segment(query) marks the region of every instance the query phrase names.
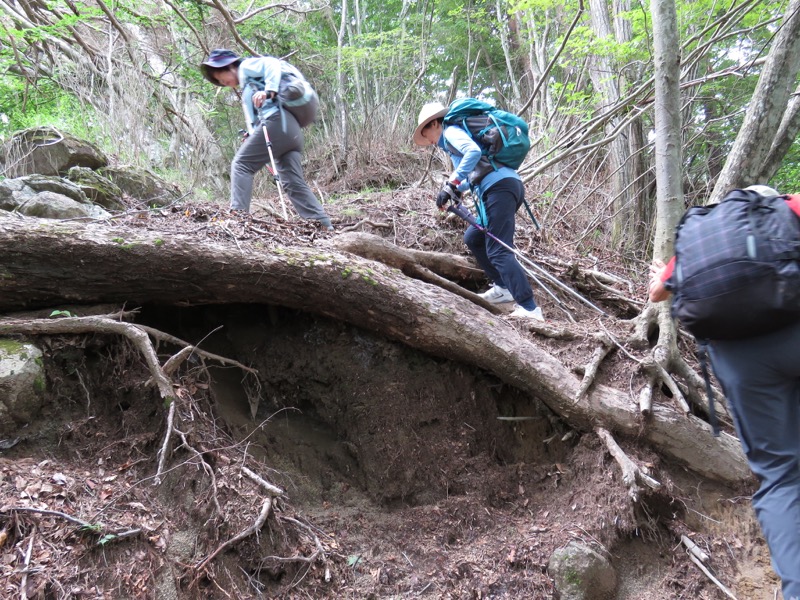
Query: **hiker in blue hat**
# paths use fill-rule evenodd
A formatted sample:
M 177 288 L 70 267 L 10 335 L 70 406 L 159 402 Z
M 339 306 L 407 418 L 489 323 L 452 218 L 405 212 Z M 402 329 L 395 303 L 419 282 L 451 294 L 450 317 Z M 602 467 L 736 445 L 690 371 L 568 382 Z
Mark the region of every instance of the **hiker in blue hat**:
M 483 209 L 480 221 L 497 238 L 509 247 L 513 246 L 516 212 L 524 201 L 524 186 L 517 172 L 503 165 L 496 170 L 482 161 L 482 150 L 464 129 L 456 125 L 444 126 L 444 117 L 449 109 L 437 101 L 423 106 L 418 118 L 418 125 L 413 135 L 414 143 L 421 146 L 436 145 L 447 151 L 454 165 L 454 170 L 436 198 L 437 207 L 444 211 L 447 203 L 459 200 L 461 193 L 470 187 L 470 179 Z M 497 304 L 516 302 L 517 306 L 508 316 L 544 321 L 542 310 L 535 302 L 532 289 L 523 269 L 512 252 L 479 228 L 470 224 L 464 235 L 464 240 L 489 280 L 493 283 L 491 289 L 479 295 L 490 303 Z M 477 169 L 482 170 L 479 182 L 475 183 Z
M 231 210 L 250 211 L 254 174 L 271 162 L 267 140 L 260 128 L 265 125 L 281 184 L 300 217 L 316 220 L 327 229 L 333 229 L 330 219 L 305 180 L 302 165 L 303 135 L 302 128 L 312 122 L 316 116 L 318 101 L 316 94 L 300 72 L 287 62 L 271 56 L 242 58 L 230 49 L 214 49 L 200 67 L 203 76 L 214 85 L 240 89 L 248 135 L 234 157 L 231 167 Z

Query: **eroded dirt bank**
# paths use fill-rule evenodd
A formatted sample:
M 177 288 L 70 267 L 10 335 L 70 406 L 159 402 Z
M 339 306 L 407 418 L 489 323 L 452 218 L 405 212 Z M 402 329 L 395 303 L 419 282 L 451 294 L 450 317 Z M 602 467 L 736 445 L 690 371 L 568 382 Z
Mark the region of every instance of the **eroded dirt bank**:
M 764 555 L 746 501 L 731 490 L 714 487 L 643 452 L 636 460 L 652 464 L 667 489 L 634 513 L 616 466 L 595 436 L 570 431 L 534 398 L 527 397 L 488 374 L 445 360 L 438 360 L 340 323 L 274 307 L 244 305 L 187 309 L 146 306 L 137 320 L 258 369 L 259 377 L 193 360 L 184 369 L 176 416 L 186 444 L 176 443 L 163 484 L 152 486 L 156 457 L 164 436 L 167 408 L 141 384 L 148 378 L 140 358 L 128 345 L 108 336 L 48 339 L 45 350 L 50 400 L 41 420 L 20 433 L 20 443 L 4 452 L 0 493 L 5 507 L 25 498 L 43 508 L 142 533 L 104 543 L 55 515 L 19 513 L 3 522 L 7 533 L 0 576 L 5 590 L 29 589 L 28 597 L 184 598 L 551 598 L 553 590 L 545 569 L 551 552 L 573 538 L 604 545 L 621 578 L 618 599 L 718 598 L 723 596 L 675 547 L 679 533 L 692 533 L 714 551 L 714 562 L 729 583 L 737 578 L 742 597 L 767 597 L 771 582 L 763 578 Z M 264 496 L 242 476 L 239 467 L 245 461 L 287 492 L 263 529 L 217 556 L 200 578 L 191 569 L 227 540 L 255 522 Z M 28 574 L 23 583 L 20 568 L 29 547 Z

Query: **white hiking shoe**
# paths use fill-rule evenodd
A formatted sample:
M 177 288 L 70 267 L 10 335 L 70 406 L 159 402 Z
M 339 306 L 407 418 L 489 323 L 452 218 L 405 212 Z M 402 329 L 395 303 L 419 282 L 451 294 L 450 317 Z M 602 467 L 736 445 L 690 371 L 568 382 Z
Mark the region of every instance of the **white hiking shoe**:
M 541 322 L 545 321 L 542 311 L 541 307 L 537 307 L 533 311 L 525 309 L 521 306 L 517 306 L 508 316 L 511 317 L 515 317 L 526 318 L 536 320 Z
M 501 287 L 497 285 L 493 285 L 489 290 L 478 295 L 483 298 L 483 299 L 493 304 L 513 302 L 514 299 L 509 290 Z

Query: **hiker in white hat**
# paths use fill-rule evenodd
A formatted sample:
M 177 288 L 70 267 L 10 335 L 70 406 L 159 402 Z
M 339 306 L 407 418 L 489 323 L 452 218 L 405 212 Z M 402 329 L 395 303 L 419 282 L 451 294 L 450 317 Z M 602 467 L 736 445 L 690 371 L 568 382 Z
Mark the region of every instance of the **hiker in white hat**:
M 464 128 L 456 125 L 444 126 L 444 119 L 449 109 L 437 101 L 424 105 L 419 114 L 418 125 L 413 134 L 413 142 L 420 146 L 437 146 L 448 152 L 455 168 L 436 197 L 436 206 L 445 211 L 448 202 L 459 203 L 463 191 L 470 189 L 476 196 L 479 223 L 506 246 L 513 247 L 516 212 L 524 201 L 524 187 L 517 171 L 499 163 L 496 168 L 484 156 L 481 148 Z M 545 321 L 541 309 L 535 302 L 532 289 L 523 269 L 510 250 L 471 224 L 464 233 L 464 240 L 493 286 L 480 296 L 492 304 L 517 302 L 516 306 L 509 316 Z

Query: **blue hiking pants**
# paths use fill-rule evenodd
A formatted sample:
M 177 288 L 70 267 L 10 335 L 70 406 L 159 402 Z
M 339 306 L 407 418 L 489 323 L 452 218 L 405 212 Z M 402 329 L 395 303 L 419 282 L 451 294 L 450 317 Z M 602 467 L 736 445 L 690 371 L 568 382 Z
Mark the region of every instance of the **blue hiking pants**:
M 532 289 L 524 271 L 513 253 L 474 226 L 469 226 L 464 235 L 464 241 L 489 279 L 495 284 L 508 289 L 517 303 L 521 305 L 529 301 L 534 302 Z M 515 214 L 524 200 L 524 187 L 521 181 L 515 178 L 506 178 L 500 180 L 484 191 L 482 199 L 485 211 L 487 229 L 496 237 L 512 248 L 515 229 Z
M 751 467 L 761 485 L 753 498 L 753 505 L 770 550 L 773 568 L 781 578 L 784 600 L 800 600 L 800 321 L 773 333 L 743 340 L 715 341 L 710 344 L 711 363 L 728 400 L 741 443 Z

